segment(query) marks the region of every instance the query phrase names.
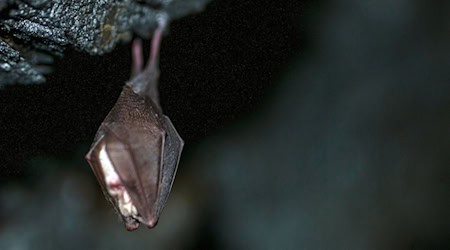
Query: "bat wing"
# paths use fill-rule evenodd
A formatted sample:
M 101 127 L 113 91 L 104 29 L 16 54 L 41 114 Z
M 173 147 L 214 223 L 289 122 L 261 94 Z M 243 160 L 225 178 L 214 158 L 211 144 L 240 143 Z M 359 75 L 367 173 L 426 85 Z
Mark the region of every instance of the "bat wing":
M 103 140 L 103 134 L 102 136 L 98 136 L 91 147 L 91 148 L 87 155 L 86 154 L 86 159 L 90 165 L 98 181 L 105 196 L 109 201 L 113 202 L 113 200 L 109 197 L 106 186 L 104 175 L 101 169 L 100 162 L 97 157 L 99 154 L 101 148 L 100 144 L 104 143 Z
M 129 193 L 130 197 L 139 213 L 142 217 L 142 222 L 151 227 L 155 226 L 159 216 L 158 211 L 158 194 L 160 187 L 160 178 L 163 154 L 162 150 L 165 140 L 164 131 L 155 131 L 151 132 L 143 129 L 130 129 L 129 127 L 118 124 L 111 124 L 105 140 L 106 148 L 111 161 L 120 178 L 123 185 Z
M 163 124 L 166 135 L 164 146 L 163 155 L 162 176 L 160 184 L 160 191 L 158 199 L 158 216 L 166 204 L 174 180 L 180 158 L 181 154 L 184 144 L 184 142 L 176 130 L 172 123 L 168 117 L 164 115 L 163 118 Z

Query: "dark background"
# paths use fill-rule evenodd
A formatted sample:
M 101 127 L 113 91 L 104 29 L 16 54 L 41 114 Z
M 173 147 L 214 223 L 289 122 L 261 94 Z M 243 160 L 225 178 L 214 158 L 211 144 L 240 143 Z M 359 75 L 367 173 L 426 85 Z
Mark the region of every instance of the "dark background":
M 186 143 L 187 151 L 193 142 L 198 142 L 221 127 L 256 110 L 274 86 L 274 82 L 302 46 L 301 42 L 299 18 L 304 10 L 304 1 L 275 1 L 270 3 L 262 1 L 212 1 L 204 12 L 172 23 L 169 31 L 162 44 L 160 65 L 162 73 L 160 80 L 161 101 L 165 112 L 173 121 Z M 80 145 L 90 143 L 99 125 L 115 102 L 125 82 L 129 79 L 131 63 L 130 44 L 124 44 L 105 56 L 92 56 L 68 49 L 64 57 L 56 60 L 53 74 L 49 75 L 47 83 L 42 85 L 9 87 L 0 92 L 1 108 L 0 135 L 1 133 L 0 156 L 3 160 L 0 169 L 1 177 L 10 177 L 19 176 L 23 173 L 24 163 L 32 157 L 39 155 L 55 156 L 68 154 Z
M 69 50 L 65 57 L 56 61 L 55 70 L 46 85 L 10 87 L 1 91 L 1 151 L 3 184 L 0 195 L 0 249 L 10 249 L 16 245 L 28 250 L 39 245 L 41 249 L 416 249 L 450 249 L 450 227 L 450 70 L 449 1 L 388 1 L 331 0 L 327 1 L 212 1 L 202 13 L 176 21 L 163 41 L 161 55 L 161 104 L 186 143 L 172 194 L 157 227 L 152 230 L 142 228 L 132 233 L 126 232 L 103 197 L 87 163 L 82 160 L 99 125 L 114 103 L 130 71 L 130 47 L 125 45 L 102 57 L 93 57 Z

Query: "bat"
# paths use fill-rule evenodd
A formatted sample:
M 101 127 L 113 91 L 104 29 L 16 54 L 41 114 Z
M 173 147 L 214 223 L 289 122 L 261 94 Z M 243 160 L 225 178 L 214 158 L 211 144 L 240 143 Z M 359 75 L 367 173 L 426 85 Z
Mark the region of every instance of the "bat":
M 141 222 L 150 228 L 155 227 L 168 198 L 175 176 L 184 143 L 169 118 L 163 114 L 159 102 L 159 97 L 157 87 L 159 72 L 158 64 L 160 43 L 166 20 L 160 22 L 153 35 L 150 56 L 146 67 L 142 69 L 143 62 L 141 41 L 137 39 L 133 41 L 132 50 L 133 59 L 132 72 L 132 78 L 125 85 L 116 103 L 99 127 L 86 158 L 92 169 L 98 181 L 107 200 L 111 202 L 129 231 L 136 230 Z

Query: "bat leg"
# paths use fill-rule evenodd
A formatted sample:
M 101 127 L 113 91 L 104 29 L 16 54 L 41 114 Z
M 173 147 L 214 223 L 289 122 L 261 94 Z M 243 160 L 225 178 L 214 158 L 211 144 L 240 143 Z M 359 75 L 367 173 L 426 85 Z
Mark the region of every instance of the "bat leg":
M 142 49 L 139 40 L 135 40 L 133 44 L 133 60 L 132 73 L 139 72 L 137 75 L 133 76 L 133 78 L 129 81 L 128 85 L 130 85 L 135 93 L 143 95 L 149 96 L 159 109 L 161 110 L 159 102 L 158 86 L 159 70 L 159 53 L 162 36 L 167 24 L 167 17 L 161 17 L 158 22 L 158 26 L 154 32 L 151 43 L 150 53 L 148 61 L 143 71 L 140 71 L 140 67 L 142 67 Z
M 165 18 L 160 18 L 158 21 L 158 26 L 155 31 L 152 38 L 150 51 L 149 58 L 146 68 L 150 70 L 154 68 L 158 68 L 159 60 L 159 55 L 160 47 L 162 36 L 167 24 L 167 19 Z
M 160 183 L 160 188 L 161 186 L 158 202 L 158 216 L 166 204 L 166 203 L 174 181 L 182 150 L 184 145 L 184 142 L 178 133 L 170 120 L 167 116 L 163 116 L 164 120 L 163 125 L 166 132 L 166 138 L 164 144 L 163 156 L 162 177 Z
M 159 66 L 159 62 L 160 46 L 162 38 L 163 33 L 166 27 L 167 22 L 166 18 L 161 18 L 158 23 L 158 26 L 155 31 L 152 38 L 149 58 L 146 67 L 142 73 L 149 79 L 148 84 L 146 89 L 146 93 L 153 101 L 159 108 L 161 110 L 159 99 L 158 83 L 159 73 L 160 75 Z
M 142 42 L 140 38 L 135 38 L 137 39 L 133 40 L 132 47 L 132 61 L 131 76 L 132 78 L 136 76 L 140 73 L 142 72 L 143 64 L 142 46 Z

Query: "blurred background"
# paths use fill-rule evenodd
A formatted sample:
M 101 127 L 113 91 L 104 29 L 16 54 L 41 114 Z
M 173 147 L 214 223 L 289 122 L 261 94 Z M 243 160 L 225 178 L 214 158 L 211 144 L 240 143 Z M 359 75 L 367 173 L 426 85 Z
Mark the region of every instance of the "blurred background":
M 99 125 L 114 104 L 130 72 L 131 58 L 129 44 L 123 44 L 105 56 L 94 56 L 70 50 L 57 62 L 45 85 L 11 86 L 0 91 L 0 249 L 320 249 L 450 249 L 450 17 L 450 1 L 368 1 L 346 0 L 312 1 L 229 1 L 213 0 L 202 13 L 173 22 L 161 48 L 161 78 L 160 85 L 162 106 L 186 143 L 171 196 L 156 228 L 149 230 L 143 227 L 134 232 L 127 232 L 112 208 L 105 199 L 84 157 Z

